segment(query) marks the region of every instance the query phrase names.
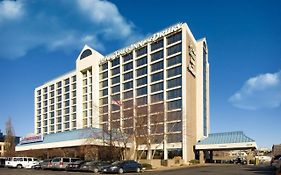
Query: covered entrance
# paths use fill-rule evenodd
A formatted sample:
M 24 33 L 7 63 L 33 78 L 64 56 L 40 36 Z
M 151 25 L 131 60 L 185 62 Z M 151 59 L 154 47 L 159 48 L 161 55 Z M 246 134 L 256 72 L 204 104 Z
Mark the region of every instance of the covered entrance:
M 248 164 L 250 159 L 253 154 L 253 150 L 257 148 L 256 142 L 252 139 L 248 137 L 241 131 L 236 131 L 234 132 L 214 133 L 209 135 L 208 137 L 197 142 L 195 146 L 195 150 L 197 159 L 199 159 L 200 163 L 210 162 L 214 162 L 214 152 L 228 152 L 237 150 L 241 150 L 245 151 L 247 162 Z

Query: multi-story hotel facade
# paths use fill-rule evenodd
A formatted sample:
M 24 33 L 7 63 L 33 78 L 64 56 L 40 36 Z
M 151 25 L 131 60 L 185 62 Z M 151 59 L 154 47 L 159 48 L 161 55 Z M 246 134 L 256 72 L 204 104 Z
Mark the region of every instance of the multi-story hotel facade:
M 34 133 L 46 135 L 89 127 L 100 128 L 104 130 L 118 129 L 127 134 L 133 134 L 140 127 L 154 138 L 151 142 L 151 148 L 162 150 L 164 154 L 164 159 L 168 159 L 169 151 L 177 149 L 181 152 L 182 158 L 186 161 L 194 159 L 194 146 L 198 140 L 208 136 L 209 130 L 209 74 L 208 51 L 206 39 L 196 40 L 188 27 L 186 23 L 179 23 L 154 34 L 145 39 L 105 56 L 87 46 L 83 48 L 76 61 L 76 69 L 55 79 L 51 80 L 36 88 L 34 92 L 35 100 Z M 141 149 L 147 149 L 144 145 Z

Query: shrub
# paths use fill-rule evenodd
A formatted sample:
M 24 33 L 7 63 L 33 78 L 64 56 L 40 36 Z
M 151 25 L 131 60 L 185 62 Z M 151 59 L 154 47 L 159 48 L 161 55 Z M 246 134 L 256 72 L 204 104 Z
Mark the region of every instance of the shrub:
M 192 164 L 199 164 L 199 160 L 193 159 L 195 160 L 190 160 L 189 163 Z
M 148 169 L 152 169 L 152 165 L 147 163 L 142 163 L 143 168 Z

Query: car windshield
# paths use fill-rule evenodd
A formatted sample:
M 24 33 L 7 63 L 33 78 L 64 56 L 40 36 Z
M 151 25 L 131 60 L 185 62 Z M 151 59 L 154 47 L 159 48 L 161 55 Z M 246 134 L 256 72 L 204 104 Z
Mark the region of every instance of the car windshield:
M 116 161 L 112 163 L 113 166 L 118 165 L 122 163 L 121 161 Z

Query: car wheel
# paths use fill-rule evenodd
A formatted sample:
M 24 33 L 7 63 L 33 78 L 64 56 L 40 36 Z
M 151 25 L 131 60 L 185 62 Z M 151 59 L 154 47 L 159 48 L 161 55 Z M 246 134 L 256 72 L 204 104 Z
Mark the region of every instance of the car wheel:
M 23 168 L 21 164 L 18 164 L 16 167 L 19 169 Z
M 93 172 L 96 173 L 98 173 L 98 169 L 96 168 L 94 168 Z
M 142 170 L 138 167 L 136 171 L 138 173 L 142 172 L 140 171 Z
M 124 173 L 124 171 L 121 167 L 118 171 L 119 175 L 120 174 Z

